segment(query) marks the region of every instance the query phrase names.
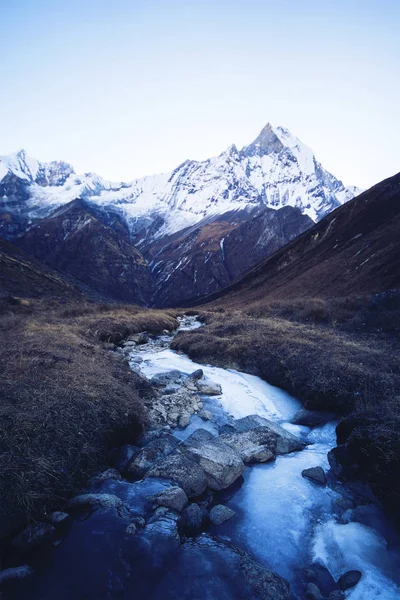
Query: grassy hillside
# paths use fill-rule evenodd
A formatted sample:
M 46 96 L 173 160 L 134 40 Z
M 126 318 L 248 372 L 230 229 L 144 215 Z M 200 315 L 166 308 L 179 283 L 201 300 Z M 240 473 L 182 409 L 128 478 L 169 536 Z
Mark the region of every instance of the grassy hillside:
M 3 534 L 25 518 L 52 507 L 79 487 L 88 477 L 105 464 L 108 449 L 115 445 L 134 441 L 146 421 L 144 401 L 149 393 L 142 379 L 130 370 L 127 362 L 109 351 L 113 342 L 119 342 L 130 334 L 144 330 L 157 332 L 178 326 L 173 312 L 147 310 L 132 306 L 99 305 L 84 303 L 62 306 L 54 302 L 15 299 L 11 305 L 9 297 L 0 303 L 0 367 L 2 388 L 0 410 L 0 509 L 3 515 L 1 530 Z

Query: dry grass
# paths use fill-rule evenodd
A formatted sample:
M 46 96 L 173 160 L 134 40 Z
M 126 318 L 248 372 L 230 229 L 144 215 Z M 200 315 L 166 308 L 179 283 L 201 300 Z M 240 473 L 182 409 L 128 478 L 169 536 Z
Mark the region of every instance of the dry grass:
M 28 307 L 22 303 L 10 306 L 9 301 L 0 312 L 0 333 L 2 342 L 0 352 L 1 392 L 0 415 L 0 507 L 2 514 L 9 516 L 9 525 L 14 525 L 10 515 L 15 514 L 17 523 L 20 517 L 31 517 L 47 507 L 53 507 L 63 498 L 77 490 L 87 478 L 104 465 L 107 452 L 113 445 L 134 441 L 147 419 L 143 401 L 150 392 L 141 378 L 131 372 L 126 362 L 108 350 L 109 344 L 103 342 L 120 342 L 125 334 L 146 330 L 154 332 L 175 328 L 177 324 L 172 312 L 152 311 L 135 307 L 80 305 L 63 307 L 40 304 Z

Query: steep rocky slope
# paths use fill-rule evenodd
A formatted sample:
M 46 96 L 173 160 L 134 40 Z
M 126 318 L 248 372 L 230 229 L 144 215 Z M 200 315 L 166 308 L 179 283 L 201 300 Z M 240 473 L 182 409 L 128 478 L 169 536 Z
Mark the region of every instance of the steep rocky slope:
M 250 268 L 313 225 L 309 217 L 302 215 L 299 209 L 288 206 L 277 210 L 265 208 L 260 214 L 251 219 L 241 219 L 240 212 L 234 215 L 226 214 L 180 235 L 171 236 L 172 240 L 162 238 L 160 250 L 155 244 L 150 251 L 150 255 L 154 253 L 151 264 L 156 283 L 156 289 L 153 301 L 156 306 L 183 305 L 189 299 L 221 289 Z
M 326 217 L 320 222 L 262 262 L 241 279 L 217 294 L 210 296 L 206 300 L 218 300 L 218 304 L 255 302 L 266 297 L 278 299 L 309 296 L 318 297 L 338 297 L 379 293 L 399 287 L 400 283 L 400 173 L 373 187 Z
M 52 215 L 37 222 L 21 237 L 15 241 L 18 245 L 48 265 L 75 276 L 96 291 L 112 299 L 141 304 L 147 304 L 152 294 L 152 280 L 148 266 L 141 253 L 130 243 L 129 234 L 124 223 L 116 218 L 111 226 L 103 223 L 87 207 L 83 201 L 76 200 L 56 210 Z

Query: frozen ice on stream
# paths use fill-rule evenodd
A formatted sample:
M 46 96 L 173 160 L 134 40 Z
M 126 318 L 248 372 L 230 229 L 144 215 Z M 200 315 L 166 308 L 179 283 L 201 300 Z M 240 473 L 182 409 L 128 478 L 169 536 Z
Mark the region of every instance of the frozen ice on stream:
M 214 413 L 216 422 L 222 410 L 236 418 L 257 414 L 279 423 L 296 435 L 305 437 L 309 444 L 304 451 L 278 457 L 274 463 L 256 465 L 245 470 L 244 483 L 236 493 L 222 500 L 237 513 L 237 517 L 215 529 L 215 533 L 226 537 L 249 551 L 257 559 L 290 581 L 293 592 L 301 597 L 303 590 L 299 583 L 299 569 L 315 561 L 325 564 L 336 579 L 347 570 L 358 569 L 364 574 L 357 587 L 347 592 L 346 598 L 353 600 L 400 600 L 399 562 L 400 558 L 398 540 L 389 548 L 382 532 L 357 522 L 340 524 L 334 520 L 333 504 L 339 494 L 328 487 L 315 486 L 301 475 L 303 469 L 319 465 L 328 470 L 327 452 L 336 445 L 335 421 L 313 430 L 288 423 L 300 407 L 300 402 L 285 392 L 265 382 L 258 377 L 233 370 L 200 364 L 167 348 L 161 350 L 150 345 L 140 348 L 140 370 L 145 376 L 176 369 L 188 375 L 200 367 L 206 376 L 222 386 L 222 395 L 215 398 L 205 398 L 206 408 Z M 202 421 L 198 416 L 192 416 L 190 427 L 173 433 L 182 439 L 201 426 L 217 434 L 215 423 Z M 193 318 L 179 328 L 189 330 L 198 326 Z M 378 520 L 385 521 L 382 514 Z

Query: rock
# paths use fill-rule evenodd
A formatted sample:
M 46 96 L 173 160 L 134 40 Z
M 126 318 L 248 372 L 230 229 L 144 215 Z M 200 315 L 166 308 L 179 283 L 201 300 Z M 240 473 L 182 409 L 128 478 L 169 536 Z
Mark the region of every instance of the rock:
M 124 474 L 127 466 L 135 453 L 138 451 L 138 447 L 131 445 L 125 445 L 118 448 L 116 448 L 111 451 L 109 459 L 112 466 L 116 469 L 122 474 Z
M 168 385 L 181 383 L 183 379 L 184 375 L 180 371 L 176 370 L 172 370 L 166 372 L 158 373 L 153 376 L 150 381 L 151 385 L 157 387 L 164 387 Z
M 181 534 L 190 537 L 194 537 L 200 533 L 206 517 L 206 511 L 196 503 L 191 504 L 183 510 L 181 518 L 179 522 L 179 530 Z
M 149 336 L 146 332 L 143 332 L 139 333 L 130 335 L 128 339 L 128 343 L 132 342 L 136 345 L 141 345 L 145 344 L 149 342 Z
M 178 385 L 173 384 L 167 386 L 161 390 L 160 391 L 161 394 L 164 395 L 170 395 L 176 393 L 180 388 L 180 386 Z
M 206 410 L 202 410 L 199 414 L 199 417 L 204 420 L 206 421 L 213 420 L 213 415 L 210 411 Z
M 0 584 L 13 579 L 22 579 L 34 573 L 33 568 L 27 565 L 22 565 L 22 566 L 5 569 L 0 571 Z
M 240 477 L 244 469 L 244 464 L 238 452 L 204 429 L 197 429 L 183 444 L 182 451 L 193 460 L 196 461 L 205 473 L 207 478 L 207 485 L 214 490 L 224 489 L 230 486 L 234 481 Z
M 162 582 L 153 597 L 158 598 L 178 598 L 184 600 L 194 599 L 198 600 L 213 599 L 289 600 L 291 597 L 288 583 L 283 579 L 256 562 L 245 552 L 233 544 L 220 538 L 211 536 L 204 533 L 194 539 L 189 539 L 182 544 L 179 557 L 170 568 L 169 578 L 166 584 Z
M 242 459 L 245 463 L 259 462 L 266 462 L 273 459 L 275 455 L 277 438 L 275 433 L 268 427 L 256 427 L 258 428 L 220 435 L 220 439 L 225 443 L 239 452 Z
M 55 532 L 55 527 L 48 523 L 37 523 L 35 524 L 30 524 L 12 540 L 12 544 L 16 549 L 27 550 L 33 548 L 49 540 Z
M 203 493 L 207 486 L 207 480 L 204 472 L 197 462 L 181 452 L 179 449 L 172 454 L 161 460 L 157 463 L 147 472 L 146 477 L 159 477 L 172 480 L 182 488 L 188 497 L 198 496 Z
M 137 528 L 144 528 L 146 524 L 145 519 L 142 517 L 136 517 L 134 518 L 133 518 L 132 522 L 136 527 Z
M 139 447 L 143 447 L 147 445 L 154 440 L 169 434 L 171 433 L 171 428 L 168 426 L 164 426 L 156 429 L 149 430 L 139 436 L 137 443 Z
M 361 572 L 357 570 L 350 570 L 342 575 L 338 581 L 339 588 L 344 591 L 348 589 L 352 588 L 356 586 L 360 580 L 362 576 Z
M 181 512 L 188 502 L 188 498 L 183 489 L 177 486 L 174 486 L 161 491 L 154 495 L 149 498 L 150 501 L 159 506 L 163 506 L 172 510 L 179 512 Z
M 186 412 L 183 412 L 178 418 L 178 426 L 181 428 L 186 428 L 190 423 L 190 414 Z
M 126 528 L 125 530 L 127 534 L 131 535 L 135 535 L 136 533 L 136 525 L 134 523 L 130 523 Z
M 349 498 L 343 496 L 339 496 L 339 497 L 335 499 L 335 505 L 341 510 L 345 511 L 354 508 L 354 501 Z
M 181 386 L 175 393 L 160 395 L 148 404 L 148 417 L 151 426 L 155 428 L 165 425 L 169 425 L 173 427 L 177 427 L 179 419 L 182 414 L 187 414 L 191 415 L 199 409 L 199 404 L 200 399 L 198 395 Z
M 141 533 L 141 537 L 145 540 L 146 544 L 145 550 L 148 555 L 146 563 L 157 567 L 163 565 L 167 566 L 174 562 L 174 556 L 180 545 L 180 537 L 178 531 L 178 522 L 180 517 L 166 508 L 160 507 L 154 513 Z M 150 577 L 154 586 L 154 570 L 150 570 Z M 128 597 L 135 598 L 140 598 L 135 593 Z
M 326 485 L 327 481 L 325 473 L 322 467 L 318 466 L 317 467 L 313 467 L 306 469 L 305 468 L 302 472 L 302 476 L 309 479 L 315 483 L 322 485 Z
M 136 478 L 142 478 L 145 474 L 157 461 L 171 453 L 178 447 L 180 442 L 174 436 L 167 434 L 154 440 L 140 450 L 138 452 L 131 460 L 126 469 L 126 472 Z
M 305 595 L 307 599 L 308 600 L 323 600 L 323 597 L 321 592 L 319 588 L 313 583 L 308 583 L 305 589 Z
M 310 427 L 317 427 L 323 425 L 332 420 L 335 419 L 334 413 L 318 411 L 310 410 L 304 409 L 306 408 L 301 408 L 294 416 L 291 422 L 294 424 L 307 426 Z
M 234 516 L 236 513 L 229 508 L 223 505 L 215 505 L 211 510 L 209 514 L 210 520 L 212 524 L 216 526 L 220 525 Z
M 122 479 L 120 472 L 118 471 L 114 468 L 110 468 L 105 471 L 91 478 L 88 482 L 88 486 L 90 487 L 98 485 L 109 479 L 120 480 Z
M 67 520 L 70 516 L 68 513 L 59 511 L 54 511 L 48 515 L 48 521 L 53 525 L 57 525 Z
M 113 494 L 101 493 L 98 494 L 92 493 L 85 494 L 79 495 L 69 500 L 67 507 L 72 508 L 94 506 L 98 505 L 103 508 L 110 509 L 116 509 L 123 508 L 124 504 L 122 500 Z
M 324 596 L 328 596 L 331 592 L 336 591 L 338 587 L 335 581 L 327 567 L 321 564 L 317 563 L 313 563 L 310 569 L 306 569 L 305 572 L 306 578 L 317 586 L 321 591 Z
M 201 379 L 204 375 L 204 373 L 202 369 L 196 369 L 189 377 L 193 380 L 197 380 Z
M 209 396 L 222 395 L 222 389 L 221 385 L 211 381 L 207 378 L 203 377 L 204 378 L 196 380 L 195 385 L 197 390 L 200 394 Z
M 304 442 L 280 426 L 265 418 L 257 415 L 250 415 L 243 418 L 232 421 L 231 424 L 221 427 L 221 434 L 226 434 L 236 432 L 242 432 L 256 429 L 261 427 L 270 429 L 271 437 L 275 436 L 276 441 L 275 452 L 277 454 L 284 454 L 301 450 L 307 445 Z M 270 447 L 271 451 L 275 451 Z

